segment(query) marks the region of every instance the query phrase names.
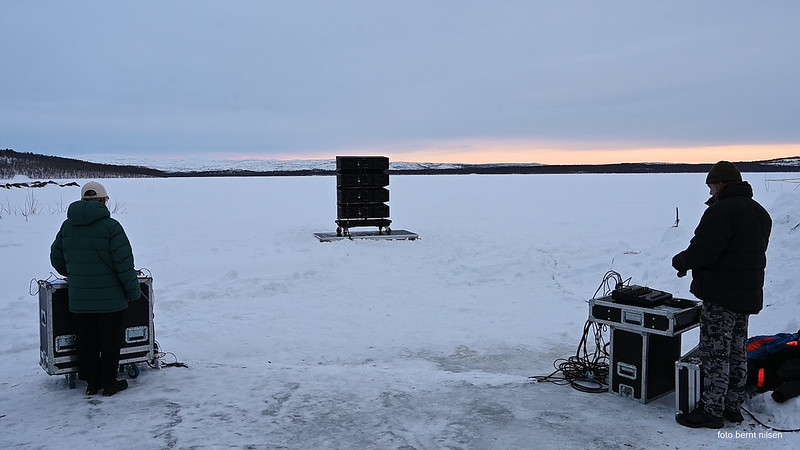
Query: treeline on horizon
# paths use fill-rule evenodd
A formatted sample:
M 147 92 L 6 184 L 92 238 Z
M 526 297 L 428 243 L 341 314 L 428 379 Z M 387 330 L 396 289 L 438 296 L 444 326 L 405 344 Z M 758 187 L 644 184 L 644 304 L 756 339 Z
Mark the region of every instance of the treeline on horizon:
M 19 152 L 10 149 L 0 150 L 0 179 L 11 179 L 17 176 L 25 176 L 29 178 L 82 179 L 94 178 L 189 177 L 268 176 L 324 176 L 335 175 L 335 170 L 313 169 L 264 171 L 241 170 L 223 170 L 170 172 L 141 166 L 102 164 L 61 157 Z M 679 173 L 704 173 L 711 169 L 712 164 L 666 163 L 616 163 L 609 164 L 554 165 L 526 164 L 461 164 L 457 167 L 443 168 L 423 168 L 389 169 L 391 175 L 480 174 L 604 174 Z M 734 162 L 742 172 L 800 172 L 800 166 L 797 162 L 799 157 L 786 158 L 786 160 L 795 160 L 794 164 L 780 164 L 780 160 Z
M 121 178 L 160 177 L 165 176 L 163 171 L 143 167 L 93 163 L 74 159 L 30 153 L 21 153 L 10 149 L 0 150 L 0 179 L 11 179 L 16 176 L 26 176 L 31 179 L 42 178 L 70 179 L 75 178 Z

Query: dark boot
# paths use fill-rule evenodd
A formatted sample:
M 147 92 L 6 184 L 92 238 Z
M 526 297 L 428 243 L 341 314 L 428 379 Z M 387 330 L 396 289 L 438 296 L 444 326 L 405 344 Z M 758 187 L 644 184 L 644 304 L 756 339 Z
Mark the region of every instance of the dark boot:
M 86 394 L 90 396 L 93 395 L 97 394 L 101 388 L 99 384 L 93 383 L 89 383 L 86 390 Z
M 723 418 L 731 422 L 739 423 L 743 422 L 744 418 L 740 410 L 730 410 L 726 408 L 723 412 Z
M 110 396 L 115 394 L 128 388 L 128 384 L 126 380 L 116 380 L 109 385 L 106 385 L 103 390 L 103 396 Z
M 707 428 L 718 429 L 723 427 L 724 425 L 722 417 L 709 415 L 703 408 L 699 407 L 687 414 L 680 414 L 676 416 L 676 421 L 682 425 L 692 428 Z

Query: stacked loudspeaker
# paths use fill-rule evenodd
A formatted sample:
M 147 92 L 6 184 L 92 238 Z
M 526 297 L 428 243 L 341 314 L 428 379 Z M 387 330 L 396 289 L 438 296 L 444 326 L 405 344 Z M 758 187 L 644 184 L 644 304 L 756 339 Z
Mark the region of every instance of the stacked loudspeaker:
M 385 203 L 389 201 L 389 191 L 386 187 L 389 183 L 389 158 L 381 156 L 336 156 L 337 191 L 337 236 L 349 235 L 349 229 L 354 227 L 377 226 L 380 234 L 385 233 L 390 234 L 389 206 Z

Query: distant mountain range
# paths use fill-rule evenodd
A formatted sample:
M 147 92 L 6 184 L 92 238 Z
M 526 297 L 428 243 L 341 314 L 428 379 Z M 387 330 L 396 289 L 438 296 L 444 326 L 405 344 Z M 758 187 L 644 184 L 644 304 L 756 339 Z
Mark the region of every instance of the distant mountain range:
M 170 160 L 166 159 L 150 159 L 132 156 L 106 155 L 88 155 L 77 159 L 18 152 L 8 149 L 0 151 L 0 179 L 11 179 L 17 176 L 36 178 L 149 177 L 257 176 L 284 176 L 335 175 L 336 164 L 335 159 L 323 160 L 231 160 L 198 158 Z M 557 174 L 594 173 L 703 173 L 711 169 L 711 164 L 658 163 L 627 163 L 584 165 L 515 164 L 507 163 L 481 164 L 395 162 L 390 162 L 390 174 Z M 735 162 L 742 172 L 800 172 L 800 156 L 769 160 Z

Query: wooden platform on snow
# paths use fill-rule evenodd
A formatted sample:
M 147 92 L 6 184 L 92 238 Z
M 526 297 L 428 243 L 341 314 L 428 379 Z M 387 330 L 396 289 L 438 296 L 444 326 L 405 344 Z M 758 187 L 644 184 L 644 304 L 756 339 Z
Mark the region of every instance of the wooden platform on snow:
M 381 233 L 377 230 L 371 231 L 350 231 L 348 235 L 337 236 L 336 232 L 320 232 L 314 233 L 314 236 L 319 239 L 320 242 L 329 242 L 343 240 L 368 239 L 375 240 L 414 240 L 418 238 L 418 234 L 405 230 L 391 230 L 391 234 L 386 234 L 386 232 Z

